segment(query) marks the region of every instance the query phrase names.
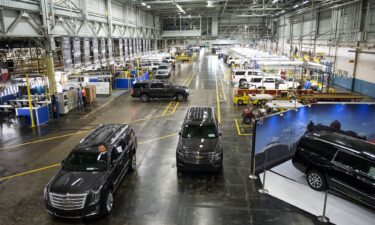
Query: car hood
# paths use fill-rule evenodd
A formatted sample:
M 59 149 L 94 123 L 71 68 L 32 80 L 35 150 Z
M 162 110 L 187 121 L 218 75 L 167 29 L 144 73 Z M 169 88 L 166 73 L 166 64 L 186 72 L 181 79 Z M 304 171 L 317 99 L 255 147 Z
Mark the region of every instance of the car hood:
M 61 171 L 51 180 L 49 187 L 49 191 L 54 193 L 65 194 L 69 193 L 70 194 L 85 193 L 91 190 L 97 189 L 104 177 L 106 173 L 104 172 L 79 172 Z
M 185 138 L 181 137 L 179 148 L 183 150 L 184 151 L 198 153 L 210 153 L 215 152 L 218 147 L 220 143 L 220 139 L 219 138 L 211 139 L 193 139 Z

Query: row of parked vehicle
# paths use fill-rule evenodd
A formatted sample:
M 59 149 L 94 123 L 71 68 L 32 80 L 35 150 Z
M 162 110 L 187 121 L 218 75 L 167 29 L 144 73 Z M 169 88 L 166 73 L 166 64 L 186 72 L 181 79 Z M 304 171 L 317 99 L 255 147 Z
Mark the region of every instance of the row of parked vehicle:
M 293 78 L 289 78 L 285 80 L 279 76 L 264 74 L 261 70 L 253 69 L 249 69 L 245 70 L 235 70 L 232 72 L 231 83 L 243 87 L 247 85 L 249 88 L 262 89 L 274 89 L 285 90 L 293 88 L 297 88 L 300 83 Z
M 119 187 L 126 173 L 136 170 L 136 155 L 138 143 L 134 130 L 130 125 L 111 124 L 109 125 L 102 125 L 98 127 L 78 143 L 62 163 L 62 169 L 49 181 L 44 190 L 44 200 L 47 211 L 52 217 L 71 218 L 99 218 L 111 213 L 114 203 L 114 193 Z M 193 107 L 188 110 L 180 131 L 176 152 L 176 165 L 178 171 L 206 171 L 221 172 L 223 167 L 223 151 L 221 143 L 221 135 L 218 121 L 213 109 L 208 107 Z
M 149 59 L 151 58 L 147 58 L 141 59 L 141 61 L 140 66 L 143 68 L 147 68 L 148 71 L 152 71 L 154 75 L 154 78 L 161 79 L 166 79 L 170 77 L 172 73 L 173 67 L 174 67 L 176 62 L 176 58 L 172 56 L 164 56 L 164 57 Z

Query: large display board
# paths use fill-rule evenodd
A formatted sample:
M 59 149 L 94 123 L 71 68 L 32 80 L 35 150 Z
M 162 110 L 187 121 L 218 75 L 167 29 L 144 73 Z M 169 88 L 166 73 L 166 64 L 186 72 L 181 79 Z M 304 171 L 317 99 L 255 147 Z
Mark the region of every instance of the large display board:
M 90 53 L 90 39 L 88 37 L 84 37 L 86 38 L 83 38 L 83 44 L 84 60 L 84 65 L 85 67 L 89 67 L 91 66 Z
M 100 67 L 99 54 L 99 46 L 98 39 L 96 38 L 92 38 L 92 44 L 93 60 L 94 64 L 96 68 L 99 67 Z
M 107 66 L 106 50 L 106 43 L 105 38 L 101 38 L 100 41 L 100 49 L 101 55 L 100 53 L 101 57 L 101 62 L 102 66 Z
M 71 46 L 70 41 L 70 37 L 61 37 L 61 51 L 63 60 L 64 70 L 65 72 L 69 72 L 73 70 L 72 57 Z
M 74 37 L 72 38 L 73 40 L 73 56 L 74 64 L 74 68 L 80 68 L 81 66 L 81 47 L 80 38 L 78 37 Z
M 336 104 L 314 104 L 310 107 L 306 106 L 298 109 L 298 111 L 292 110 L 278 114 L 273 115 L 256 121 L 254 128 L 253 141 L 253 153 L 255 165 L 255 173 L 269 169 L 286 161 L 292 158 L 297 142 L 307 132 L 322 130 L 326 130 L 339 133 L 366 140 L 375 144 L 375 104 L 346 104 L 338 103 Z

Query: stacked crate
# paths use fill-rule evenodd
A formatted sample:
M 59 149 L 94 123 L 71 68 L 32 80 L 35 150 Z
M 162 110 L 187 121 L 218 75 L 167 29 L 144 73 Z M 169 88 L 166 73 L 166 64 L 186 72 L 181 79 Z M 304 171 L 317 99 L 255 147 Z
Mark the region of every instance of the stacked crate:
M 88 85 L 84 87 L 86 91 L 86 104 L 90 104 L 96 101 L 96 86 L 94 85 Z

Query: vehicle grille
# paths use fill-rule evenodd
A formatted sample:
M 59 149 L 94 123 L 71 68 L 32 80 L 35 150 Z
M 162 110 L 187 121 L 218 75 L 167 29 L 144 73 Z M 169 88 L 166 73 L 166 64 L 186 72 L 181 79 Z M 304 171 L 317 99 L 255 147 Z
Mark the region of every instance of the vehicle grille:
M 214 154 L 214 153 L 201 154 L 189 153 L 183 153 L 183 158 L 185 162 L 211 162 L 213 160 Z
M 64 195 L 53 193 L 49 193 L 49 196 L 52 207 L 65 210 L 75 210 L 84 208 L 87 196 L 87 194 L 68 194 Z

